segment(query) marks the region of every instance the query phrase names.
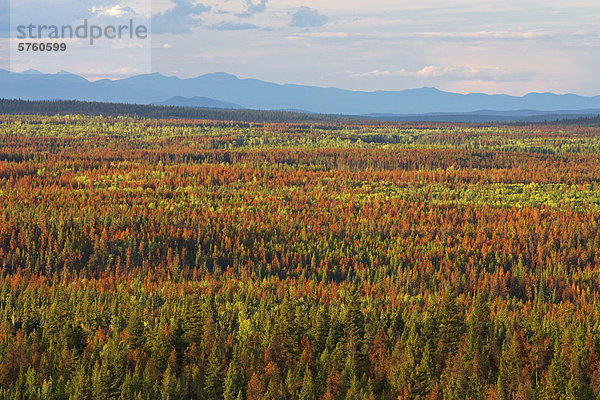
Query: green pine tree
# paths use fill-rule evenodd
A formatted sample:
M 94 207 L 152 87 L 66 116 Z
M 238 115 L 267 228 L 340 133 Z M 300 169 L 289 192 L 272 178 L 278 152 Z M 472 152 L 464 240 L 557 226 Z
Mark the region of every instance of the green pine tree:
M 69 395 L 69 400 L 87 400 L 92 398 L 92 382 L 89 371 L 85 366 L 85 364 L 81 364 L 77 370 L 75 375 L 72 379 L 70 386 L 71 392 Z
M 514 333 L 509 343 L 506 343 L 503 350 L 500 359 L 500 363 L 497 384 L 497 388 L 499 400 L 504 400 L 513 399 L 518 388 L 520 376 L 521 367 L 517 352 L 517 347 L 516 336 Z
M 457 302 L 456 297 L 453 290 L 450 287 L 446 292 L 439 313 L 439 323 L 440 347 L 443 358 L 447 358 L 450 354 L 454 354 L 457 350 L 459 341 L 463 331 L 464 323 L 464 318 L 461 308 Z
M 175 400 L 179 399 L 179 396 L 177 384 L 177 378 L 169 366 L 168 366 L 164 373 L 161 386 L 160 395 L 161 400 Z
M 205 398 L 208 400 L 220 400 L 223 396 L 223 385 L 221 365 L 221 357 L 220 357 L 217 345 L 214 345 L 208 360 L 208 366 L 206 371 L 205 388 L 204 386 Z
M 230 363 L 224 383 L 224 392 L 223 394 L 224 400 L 236 400 L 238 394 L 243 386 L 243 378 L 240 371 L 238 366 L 236 360 L 235 360 Z
M 465 400 L 459 383 L 454 377 L 450 377 L 443 391 L 443 400 Z
M 312 373 L 307 366 L 304 376 L 302 386 L 299 397 L 299 400 L 316 400 L 315 390 Z
M 570 371 L 567 365 L 566 360 L 561 347 L 558 343 L 555 346 L 553 359 L 549 367 L 546 377 L 545 383 L 542 390 L 542 400 L 562 400 L 566 398 L 569 382 L 572 381 Z

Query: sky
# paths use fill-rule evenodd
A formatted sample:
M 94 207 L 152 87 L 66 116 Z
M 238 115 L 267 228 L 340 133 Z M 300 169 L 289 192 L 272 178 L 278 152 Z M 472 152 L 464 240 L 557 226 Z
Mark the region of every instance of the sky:
M 16 71 L 33 68 L 48 72 L 65 70 L 84 75 L 90 79 L 115 78 L 141 73 L 154 72 L 186 78 L 213 72 L 227 72 L 242 78 L 252 78 L 279 83 L 291 83 L 359 90 L 398 90 L 422 87 L 432 87 L 453 92 L 501 93 L 521 95 L 531 92 L 574 93 L 584 95 L 600 95 L 600 81 L 597 70 L 600 63 L 600 4 L 599 0 L 545 1 L 467 1 L 427 0 L 416 1 L 382 0 L 202 0 L 135 0 L 124 2 L 105 0 L 13 0 L 10 5 L 11 33 L 14 37 L 14 25 L 28 21 L 38 24 L 79 23 L 85 18 L 107 24 L 111 18 L 134 18 L 152 27 L 150 40 L 132 42 L 101 40 L 93 46 L 81 41 L 70 41 L 69 62 L 59 55 L 34 57 L 16 53 L 16 39 L 2 41 L 3 54 L 10 47 L 10 68 Z M 0 6 L 0 14 L 6 14 L 6 7 Z

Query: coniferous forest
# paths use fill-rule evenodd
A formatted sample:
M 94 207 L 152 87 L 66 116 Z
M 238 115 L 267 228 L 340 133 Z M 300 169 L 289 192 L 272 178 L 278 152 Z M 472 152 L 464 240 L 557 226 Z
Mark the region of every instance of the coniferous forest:
M 519 126 L 341 121 L 262 123 L 128 117 L 0 115 L 0 393 L 1 399 L 204 399 L 208 400 L 517 399 L 600 399 L 600 128 L 560 124 Z

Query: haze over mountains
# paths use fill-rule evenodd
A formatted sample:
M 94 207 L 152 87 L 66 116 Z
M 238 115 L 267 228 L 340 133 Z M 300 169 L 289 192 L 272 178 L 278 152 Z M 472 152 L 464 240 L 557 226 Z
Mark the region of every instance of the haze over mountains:
M 240 108 L 270 110 L 298 110 L 317 113 L 360 115 L 408 115 L 432 113 L 470 113 L 487 110 L 485 115 L 495 115 L 522 110 L 514 115 L 526 113 L 530 115 L 554 113 L 558 114 L 587 115 L 600 113 L 600 96 L 587 97 L 571 94 L 559 95 L 551 93 L 532 93 L 521 97 L 505 95 L 470 94 L 466 95 L 446 92 L 433 88 L 425 88 L 396 91 L 383 91 L 367 92 L 289 84 L 281 85 L 253 79 L 241 79 L 227 73 L 212 73 L 189 79 L 165 76 L 157 73 L 136 76 L 119 80 L 100 80 L 91 82 L 82 77 L 65 72 L 54 74 L 43 74 L 33 70 L 15 74 L 0 69 L 0 98 L 11 99 L 42 100 L 68 99 L 91 101 L 170 105 L 190 107 L 225 108 L 235 109 Z
M 204 108 L 232 109 L 244 109 L 245 107 L 235 104 L 221 101 L 205 97 L 195 96 L 191 98 L 188 98 L 180 96 L 176 96 L 166 101 L 152 103 L 155 105 L 172 106 L 181 107 Z

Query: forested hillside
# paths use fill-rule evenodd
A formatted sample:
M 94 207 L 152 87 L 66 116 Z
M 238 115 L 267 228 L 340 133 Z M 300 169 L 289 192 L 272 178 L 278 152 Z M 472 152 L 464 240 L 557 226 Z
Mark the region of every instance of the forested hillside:
M 292 399 L 596 399 L 600 397 L 600 128 L 559 125 L 499 126 L 330 122 L 316 123 L 246 123 L 119 117 L 2 115 L 0 125 L 0 399 Z
M 297 122 L 342 121 L 348 118 L 329 115 L 281 111 L 243 110 L 207 108 L 199 108 L 153 105 L 88 102 L 72 100 L 40 101 L 33 101 L 0 99 L 0 114 L 66 115 L 71 114 L 94 116 L 133 116 L 147 118 L 180 118 L 225 121 L 268 122 Z

